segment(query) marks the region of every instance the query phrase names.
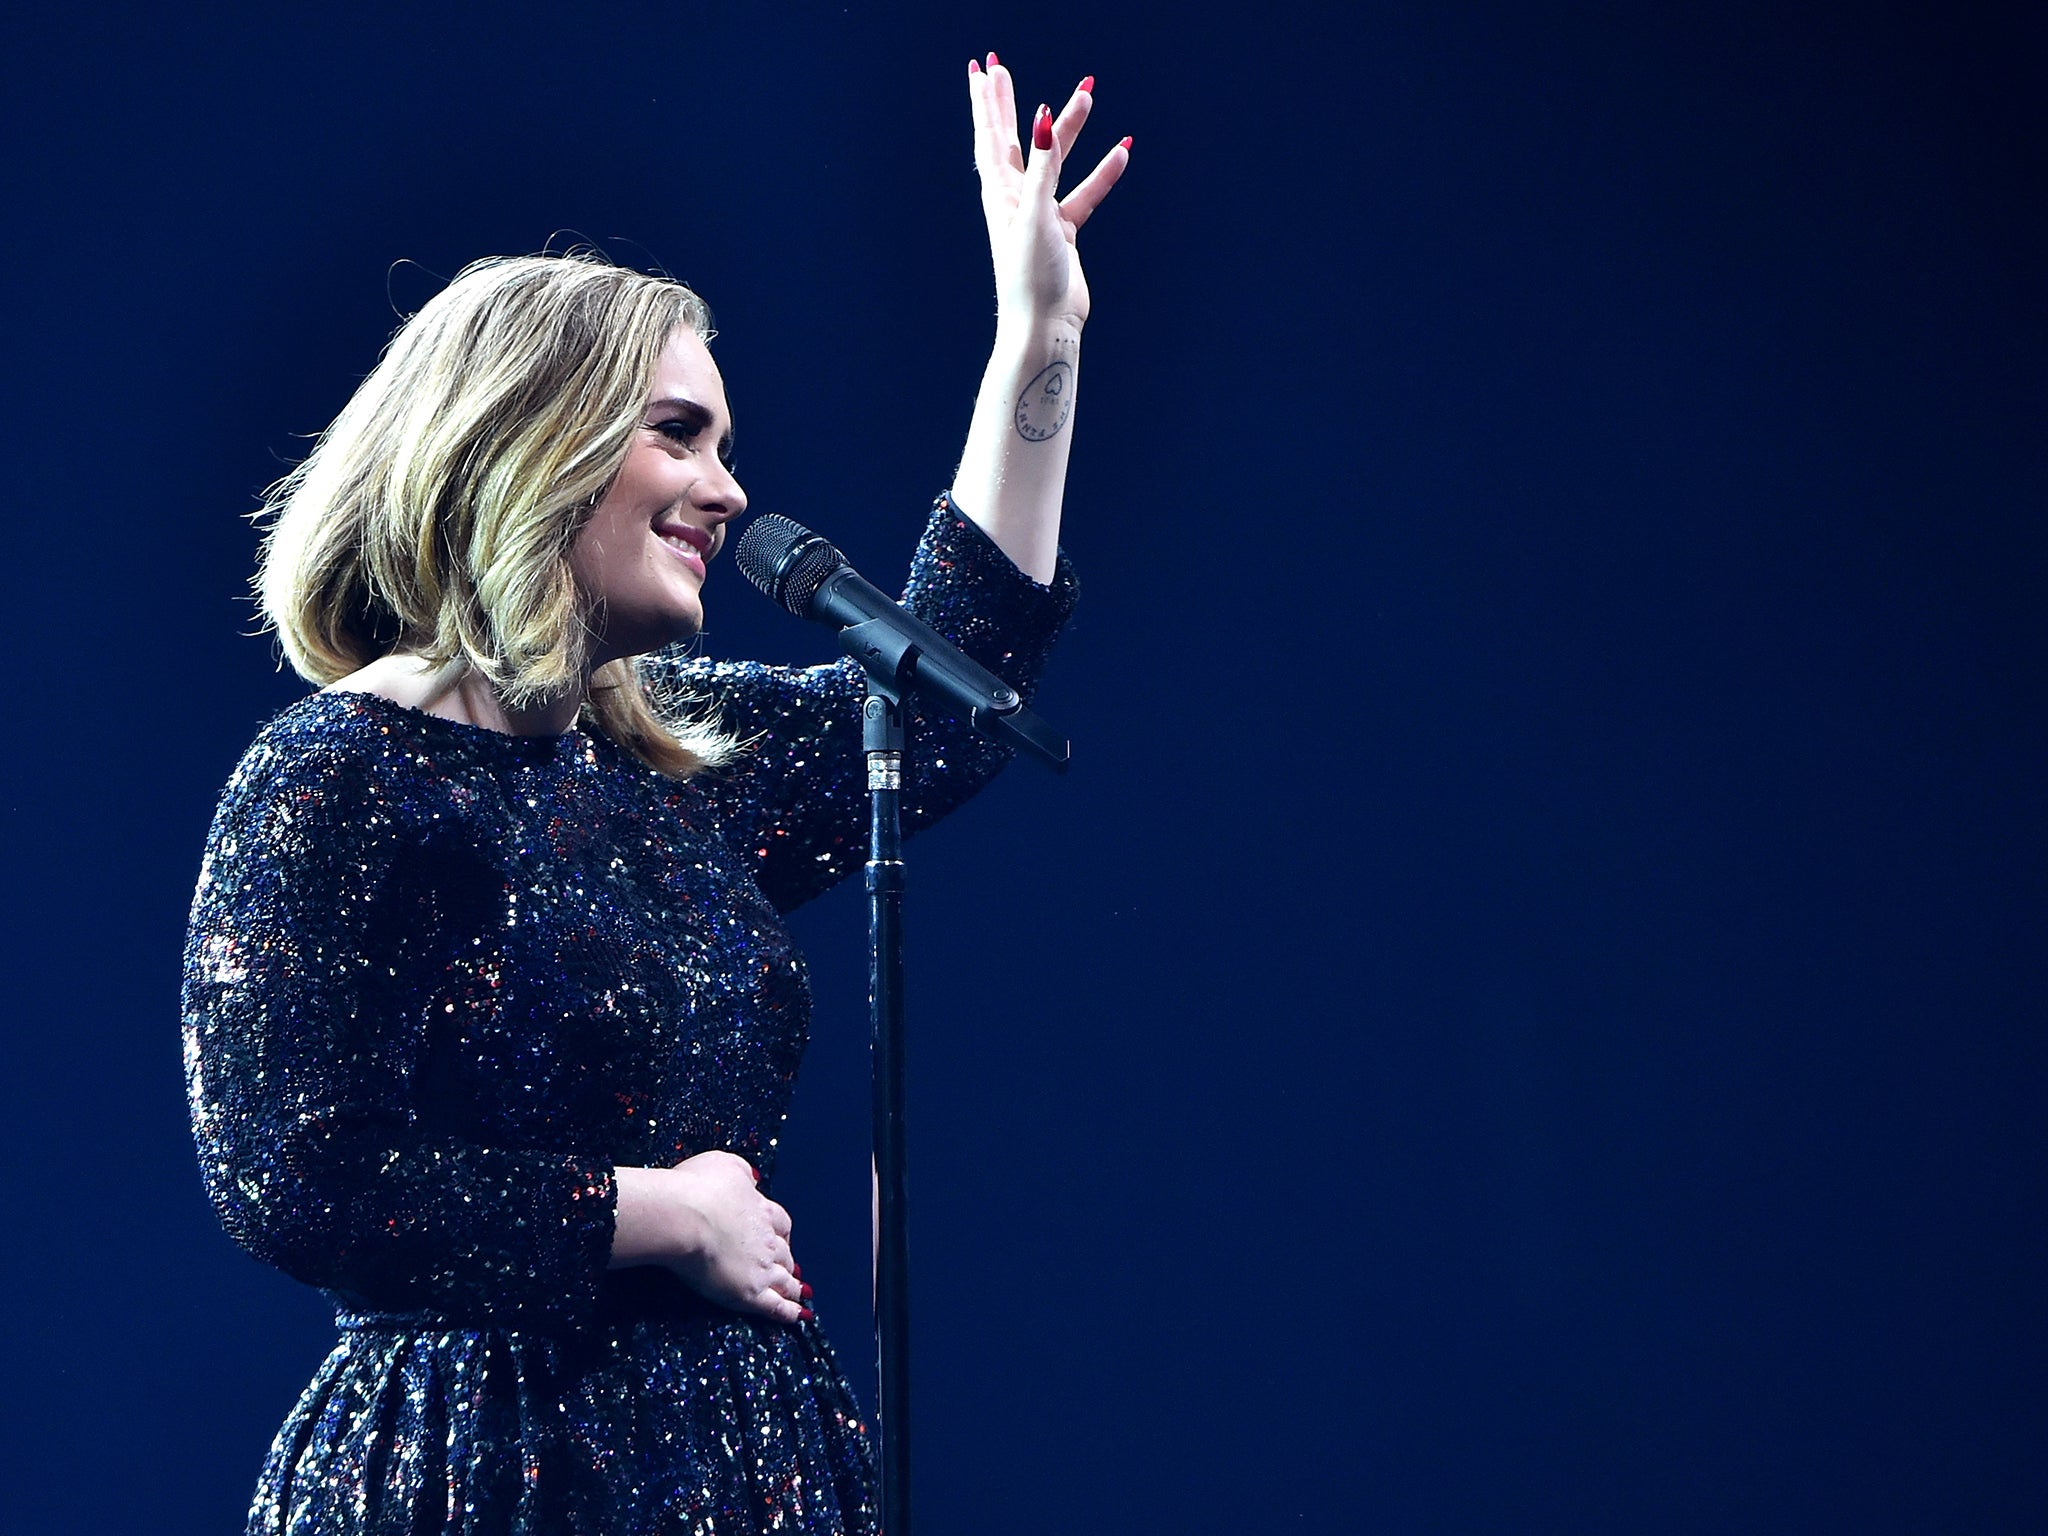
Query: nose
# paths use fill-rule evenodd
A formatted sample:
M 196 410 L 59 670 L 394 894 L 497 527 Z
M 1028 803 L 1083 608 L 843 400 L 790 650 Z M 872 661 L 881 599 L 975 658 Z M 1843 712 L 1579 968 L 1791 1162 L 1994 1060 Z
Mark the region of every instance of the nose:
M 694 500 L 701 510 L 713 516 L 722 524 L 744 513 L 748 498 L 733 473 L 721 463 L 717 463 L 715 469 L 707 472 L 699 479 Z

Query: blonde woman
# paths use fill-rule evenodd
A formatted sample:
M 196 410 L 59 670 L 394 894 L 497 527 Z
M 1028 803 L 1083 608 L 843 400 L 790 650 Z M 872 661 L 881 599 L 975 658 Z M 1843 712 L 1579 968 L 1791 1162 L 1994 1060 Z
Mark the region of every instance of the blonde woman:
M 701 627 L 704 581 L 746 499 L 730 468 L 731 418 L 701 302 L 681 286 L 578 257 L 478 262 L 413 318 L 304 463 L 273 492 L 260 591 L 289 659 L 319 690 L 265 727 L 224 792 L 195 897 L 183 995 L 192 1113 L 206 1181 L 225 1226 L 249 1251 L 333 1295 L 342 1337 L 273 1443 L 249 1521 L 250 1532 L 872 1531 L 871 1450 L 794 1258 L 789 1215 L 770 1198 L 780 1127 L 808 1027 L 806 981 L 780 915 L 855 869 L 862 858 L 858 680 L 848 664 L 802 671 L 694 661 L 671 649 Z M 999 291 L 999 327 L 951 495 L 941 499 L 914 562 L 908 602 L 1014 684 L 1027 688 L 1073 597 L 1056 541 L 1087 292 L 1074 236 L 1128 163 L 1128 139 L 1058 201 L 1059 169 L 1092 105 L 1087 80 L 1056 117 L 1041 107 L 1023 155 L 1009 76 L 994 58 L 969 68 L 977 157 Z M 1000 767 L 1000 753 L 950 720 L 920 718 L 910 824 L 940 817 Z

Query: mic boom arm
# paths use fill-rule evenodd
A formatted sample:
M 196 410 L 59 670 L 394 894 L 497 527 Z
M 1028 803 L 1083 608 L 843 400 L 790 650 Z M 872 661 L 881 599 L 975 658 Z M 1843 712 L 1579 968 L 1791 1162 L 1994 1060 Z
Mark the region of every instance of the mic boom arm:
M 835 621 L 843 612 L 854 619 L 839 630 L 840 647 L 878 682 L 900 694 L 917 689 L 962 710 L 980 733 L 1025 751 L 1062 773 L 1070 764 L 1070 744 L 1051 724 L 1025 706 L 1015 690 L 967 656 L 945 638 L 887 598 L 848 567 L 823 586 L 813 604 L 821 608 L 830 600 Z M 869 594 L 894 612 L 857 617 Z M 857 585 L 866 592 L 844 590 Z
M 1020 749 L 1062 773 L 1070 763 L 1070 746 L 1062 733 L 1024 706 L 1016 691 L 859 575 L 829 542 L 792 521 L 769 514 L 757 517 L 741 540 L 735 559 L 746 577 L 790 613 L 838 627 L 842 647 L 878 684 L 899 696 L 913 689 L 960 710 L 980 733 Z

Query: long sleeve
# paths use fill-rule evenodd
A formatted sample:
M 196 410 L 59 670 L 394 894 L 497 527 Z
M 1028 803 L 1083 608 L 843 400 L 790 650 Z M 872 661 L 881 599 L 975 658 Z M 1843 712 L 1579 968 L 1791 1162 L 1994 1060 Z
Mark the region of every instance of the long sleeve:
M 224 794 L 208 843 L 191 921 L 184 976 L 183 1023 L 191 1112 L 206 1186 L 226 1230 L 252 1254 L 357 1306 L 397 1310 L 423 1307 L 451 1317 L 574 1316 L 591 1305 L 609 1253 L 614 1195 L 609 1162 L 561 1150 L 511 1150 L 436 1132 L 421 1081 L 430 1010 L 448 1009 L 481 978 L 462 975 L 448 938 L 465 897 L 461 864 L 435 848 L 419 823 L 430 819 L 382 769 L 376 724 L 332 710 L 281 716 L 247 754 Z M 428 1004 L 414 980 L 425 971 L 447 979 L 449 1002 Z M 495 888 L 481 888 L 477 901 L 502 900 Z
M 748 746 L 738 764 L 700 781 L 727 843 L 748 862 L 764 893 L 784 912 L 812 898 L 858 869 L 865 856 L 867 803 L 859 721 L 865 681 L 851 660 L 805 669 L 705 660 L 664 652 L 642 664 L 653 685 L 712 710 L 723 729 Z M 1051 584 L 1034 582 L 941 497 L 917 548 L 904 597 L 904 605 L 1029 699 L 1055 638 L 1073 608 L 1077 587 L 1063 552 Z M 929 826 L 969 798 L 1003 766 L 1011 753 L 960 719 L 913 700 L 903 811 L 907 833 Z

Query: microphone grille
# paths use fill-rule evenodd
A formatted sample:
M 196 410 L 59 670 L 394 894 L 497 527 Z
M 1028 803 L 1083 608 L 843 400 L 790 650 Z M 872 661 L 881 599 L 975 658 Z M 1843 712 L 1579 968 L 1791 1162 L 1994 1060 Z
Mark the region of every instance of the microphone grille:
M 810 618 L 810 604 L 823 583 L 846 563 L 843 554 L 824 539 L 790 519 L 773 514 L 756 515 L 736 546 L 734 558 L 741 572 L 764 594 L 796 616 Z

